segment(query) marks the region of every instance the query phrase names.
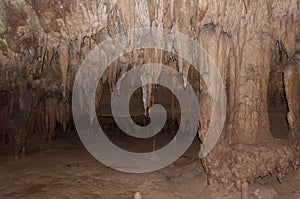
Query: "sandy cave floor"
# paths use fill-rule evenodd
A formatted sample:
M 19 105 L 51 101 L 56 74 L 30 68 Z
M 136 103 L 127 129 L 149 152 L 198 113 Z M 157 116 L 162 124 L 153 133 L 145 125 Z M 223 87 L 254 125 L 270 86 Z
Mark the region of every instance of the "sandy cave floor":
M 190 199 L 209 198 L 213 199 L 218 198 L 232 199 L 239 198 L 241 194 L 232 186 L 227 186 L 215 184 L 207 186 L 207 178 L 197 157 L 198 146 L 199 144 L 196 139 L 192 147 L 187 151 L 183 157 L 168 167 L 159 171 L 145 174 L 129 174 L 116 171 L 103 165 L 93 158 L 86 150 L 74 132 L 72 135 L 64 135 L 52 143 L 45 145 L 40 149 L 31 149 L 26 157 L 16 162 L 11 155 L 11 149 L 0 149 L 0 198 L 82 198 L 125 199 L 133 198 L 134 193 L 138 191 L 142 193 L 143 198 L 155 199 L 159 198 L 164 199 Z M 264 199 L 273 198 L 287 199 L 300 198 L 300 170 L 293 171 L 285 178 L 283 183 L 279 184 L 275 177 L 268 177 L 260 180 L 255 184 L 250 186 L 251 198 L 260 198 Z M 113 140 L 121 145 L 134 146 L 126 141 L 126 139 L 116 136 Z M 144 146 L 144 143 L 134 145 L 140 147 Z

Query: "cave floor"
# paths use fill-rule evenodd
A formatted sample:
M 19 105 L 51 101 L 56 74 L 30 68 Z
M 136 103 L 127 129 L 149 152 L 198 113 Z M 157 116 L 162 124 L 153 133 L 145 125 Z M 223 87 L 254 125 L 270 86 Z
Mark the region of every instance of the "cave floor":
M 227 186 L 216 184 L 207 186 L 207 178 L 202 167 L 197 157 L 197 152 L 199 143 L 195 141 L 193 146 L 186 152 L 184 156 L 168 167 L 159 171 L 145 174 L 129 174 L 116 171 L 103 165 L 96 160 L 89 154 L 76 136 L 66 135 L 51 143 L 49 143 L 38 149 L 30 149 L 27 156 L 16 162 L 11 155 L 11 149 L 0 149 L 0 198 L 82 198 L 125 199 L 132 199 L 135 192 L 141 192 L 144 199 L 154 199 L 158 198 L 165 199 L 188 199 L 209 198 L 213 199 L 218 198 L 233 199 L 240 198 L 240 193 L 232 186 Z M 285 178 L 283 183 L 279 184 L 275 177 L 269 177 L 259 180 L 255 184 L 250 186 L 251 198 L 278 198 L 285 199 L 300 198 L 300 170 L 293 171 Z M 119 142 L 126 143 L 126 139 L 118 139 L 116 136 L 115 141 Z

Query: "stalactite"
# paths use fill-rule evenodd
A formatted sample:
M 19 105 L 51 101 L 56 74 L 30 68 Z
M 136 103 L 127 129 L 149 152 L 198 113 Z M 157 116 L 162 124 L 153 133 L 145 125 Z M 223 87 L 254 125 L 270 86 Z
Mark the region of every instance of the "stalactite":
M 178 56 L 178 63 L 177 61 L 178 67 L 178 71 L 181 75 L 183 72 L 184 65 L 183 62 L 183 58 Z M 181 48 L 180 46 L 179 48 Z
M 113 75 L 114 77 L 113 70 L 113 66 L 111 66 L 106 70 L 108 71 L 107 74 L 108 72 L 107 79 L 110 91 L 111 94 L 113 92 L 114 84 L 113 78 L 114 80 Z
M 148 2 L 145 0 L 135 0 L 135 24 L 134 28 L 141 28 L 150 27 L 150 18 L 148 6 Z M 142 99 L 144 107 L 144 114 L 146 115 L 148 114 L 148 110 L 151 105 L 152 93 L 152 89 L 151 85 L 146 85 L 142 87 L 143 94 Z M 141 82 L 149 82 L 150 76 L 151 76 L 151 72 L 149 71 L 145 71 L 143 75 L 140 78 Z M 144 51 L 143 54 L 144 59 L 141 63 L 145 63 L 145 57 L 146 59 L 148 58 L 149 60 L 149 56 L 147 51 Z
M 248 12 L 248 11 L 250 4 L 250 0 L 243 0 L 245 9 L 246 11 L 246 15 Z
M 144 109 L 144 114 L 146 117 L 149 112 L 148 113 L 148 109 L 150 106 L 151 102 L 150 91 L 149 92 L 150 88 L 149 85 L 145 84 L 147 85 L 142 86 L 142 98 Z M 145 71 L 140 78 L 141 83 L 144 84 L 149 81 L 151 77 L 147 72 L 148 71 Z
M 46 105 L 45 106 L 45 113 L 44 111 L 45 117 L 45 132 L 44 130 L 45 136 L 44 134 L 45 139 L 47 139 L 48 141 L 49 137 L 48 135 L 49 133 L 49 122 L 50 118 L 49 120 L 48 109 Z
M 184 65 L 186 66 L 184 67 L 182 72 L 184 85 L 182 86 L 185 88 L 186 88 L 189 74 L 190 66 L 192 65 L 186 64 L 188 65 Z
M 44 138 L 42 139 L 45 140 L 47 139 L 47 130 L 48 132 L 47 125 L 48 123 L 46 110 L 46 106 L 44 105 L 45 106 L 41 107 L 42 108 L 38 111 L 40 116 L 41 116 L 40 119 L 41 125 L 39 126 L 39 124 L 37 125 L 39 128 L 37 129 L 39 129 L 38 133 L 43 132 L 44 132 L 44 135 L 40 137 Z
M 96 108 L 96 113 L 99 113 L 100 109 L 100 104 L 104 89 L 104 86 L 102 85 L 98 85 L 96 92 L 95 99 L 96 106 L 95 110 Z
M 63 92 L 63 96 L 66 97 L 67 91 L 67 77 L 68 73 L 69 57 L 69 42 L 67 41 L 62 41 L 60 48 L 59 47 L 60 61 L 59 59 L 62 75 L 62 80 Z
M 118 5 L 120 8 L 122 12 L 123 21 L 124 27 L 124 31 L 129 31 L 133 29 L 134 27 L 134 0 L 118 0 Z
M 2 94 L 1 92 L 0 111 L 0 130 L 1 134 L 0 135 L 0 139 L 2 143 L 2 146 L 5 146 L 7 141 L 10 145 L 13 143 L 13 138 L 11 134 L 11 125 L 10 118 L 12 117 L 13 111 L 14 101 L 15 101 L 13 96 L 11 94 L 4 92 Z M 4 96 L 7 95 L 9 96 Z

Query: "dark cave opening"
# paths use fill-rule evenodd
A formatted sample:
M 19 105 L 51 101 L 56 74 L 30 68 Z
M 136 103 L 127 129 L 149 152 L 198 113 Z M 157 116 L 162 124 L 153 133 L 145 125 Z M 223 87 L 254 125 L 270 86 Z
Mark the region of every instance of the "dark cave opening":
M 275 64 L 271 66 L 271 69 L 269 78 L 268 91 L 268 112 L 269 116 L 270 128 L 271 133 L 274 138 L 284 139 L 288 139 L 289 133 L 289 127 L 287 119 L 288 109 L 288 105 L 285 93 L 284 82 L 284 77 L 283 68 L 282 64 Z
M 271 133 L 274 138 L 287 139 L 289 135 L 289 128 L 286 116 L 287 116 L 288 110 L 288 108 L 286 104 L 284 104 L 283 106 L 277 109 L 269 109 L 269 113 L 270 127 Z M 286 103 L 286 101 L 284 102 Z
M 167 113 L 167 120 L 163 128 L 155 135 L 149 138 L 139 138 L 131 136 L 121 130 L 116 123 L 111 109 L 111 95 L 108 83 L 102 84 L 103 88 L 103 92 L 99 104 L 97 111 L 97 117 L 100 125 L 105 134 L 110 140 L 112 142 L 119 147 L 127 151 L 138 153 L 147 153 L 160 150 L 163 147 L 171 142 L 175 137 L 179 127 L 180 119 L 180 106 L 178 101 L 175 96 L 172 98 L 173 92 L 162 86 L 157 85 L 153 92 L 155 103 L 163 106 Z M 129 106 L 132 121 L 139 126 L 146 126 L 152 121 L 149 117 L 144 115 L 144 109 L 142 99 L 142 90 L 140 86 L 133 94 L 130 99 L 130 104 L 126 105 L 126 104 L 119 106 Z M 187 157 L 197 158 L 200 147 L 200 141 L 197 135 L 196 137 L 190 137 L 194 140 L 192 144 L 183 156 L 189 156 Z M 171 99 L 175 99 L 173 104 Z

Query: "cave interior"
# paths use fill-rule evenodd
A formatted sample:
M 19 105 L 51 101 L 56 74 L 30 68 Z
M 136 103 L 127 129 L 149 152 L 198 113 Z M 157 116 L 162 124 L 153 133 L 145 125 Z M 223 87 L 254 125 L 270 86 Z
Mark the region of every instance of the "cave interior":
M 81 0 L 57 0 L 2 0 L 0 4 L 0 192 L 0 198 L 135 198 L 189 199 L 198 198 L 300 198 L 300 173 L 298 169 L 300 160 L 300 0 L 230 0 L 226 1 L 190 0 Z M 101 162 L 84 143 L 78 129 L 78 116 L 73 112 L 79 112 L 91 126 L 99 124 L 108 140 L 119 148 L 134 154 L 158 153 L 169 144 L 175 154 L 180 147 L 182 140 L 176 140 L 180 128 L 192 144 L 171 164 L 155 171 L 134 174 L 119 171 Z M 117 111 L 127 107 L 129 114 L 124 116 L 132 122 L 127 127 L 134 125 L 147 128 L 154 120 L 151 107 L 159 103 L 166 111 L 166 122 L 156 135 L 150 137 L 151 132 L 144 130 L 144 139 L 129 133 L 118 125 L 117 118 L 113 113 L 112 102 L 116 93 L 125 88 L 119 86 L 128 73 L 150 63 L 156 63 L 155 67 L 149 67 L 144 73 L 128 77 L 132 87 L 139 84 L 126 103 L 117 104 Z M 163 28 L 167 31 L 167 35 L 154 34 L 155 45 L 168 44 L 167 48 L 135 48 L 113 59 L 114 53 L 125 44 L 129 46 L 138 44 L 130 35 L 143 28 L 154 32 Z M 195 117 L 185 113 L 185 108 L 174 88 L 185 91 L 189 87 L 196 97 L 197 107 L 191 107 L 197 113 Z M 215 129 L 214 111 L 224 122 L 213 147 L 203 158 L 198 154 L 207 143 L 206 139 Z M 107 62 L 96 58 L 98 52 L 108 60 L 112 59 L 99 78 L 94 90 L 88 86 L 98 72 L 91 57 L 102 63 Z M 196 42 L 203 50 L 205 58 L 197 62 L 198 50 L 189 48 L 189 43 L 177 40 L 177 31 Z M 112 40 L 121 34 L 120 46 L 105 46 L 106 42 Z M 212 62 L 217 70 L 221 81 L 214 79 Z M 189 96 L 183 96 L 185 104 L 192 103 Z M 221 86 L 212 87 L 209 80 L 218 82 Z M 222 86 L 224 86 L 226 101 L 222 101 Z M 172 84 L 170 88 L 159 83 L 159 81 Z M 197 129 L 194 128 L 193 118 L 197 118 Z M 79 78 L 78 73 L 83 74 L 88 78 Z M 85 128 L 86 136 L 92 133 Z M 80 89 L 74 89 L 79 81 Z M 97 50 L 102 47 L 110 50 Z M 97 150 L 110 150 L 104 147 Z M 169 72 L 165 66 L 175 72 Z M 152 164 L 152 159 L 146 164 Z M 86 64 L 91 67 L 82 67 Z M 77 106 L 75 98 L 79 101 Z

